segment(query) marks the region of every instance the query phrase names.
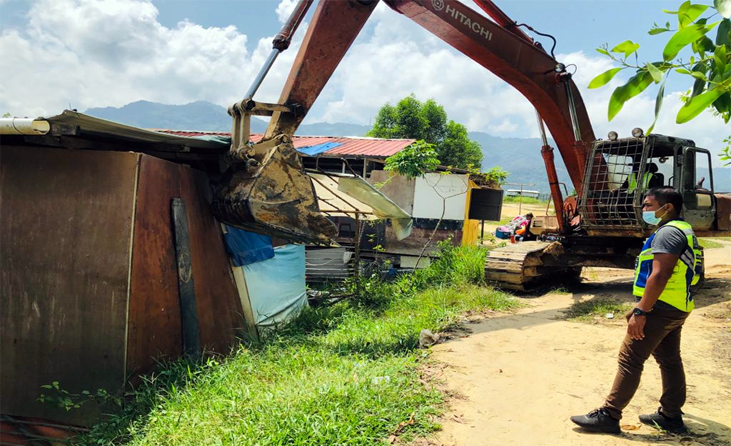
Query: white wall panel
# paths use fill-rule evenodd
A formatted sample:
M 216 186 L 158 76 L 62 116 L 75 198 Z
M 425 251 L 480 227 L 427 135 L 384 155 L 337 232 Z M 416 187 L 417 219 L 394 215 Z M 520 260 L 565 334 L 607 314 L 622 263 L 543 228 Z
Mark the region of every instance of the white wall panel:
M 413 214 L 414 218 L 440 219 L 442 211 L 443 196 L 446 198 L 446 211 L 443 219 L 458 220 L 464 220 L 468 187 L 468 175 L 450 174 L 444 175 L 437 173 L 427 173 L 424 178 L 416 178 Z

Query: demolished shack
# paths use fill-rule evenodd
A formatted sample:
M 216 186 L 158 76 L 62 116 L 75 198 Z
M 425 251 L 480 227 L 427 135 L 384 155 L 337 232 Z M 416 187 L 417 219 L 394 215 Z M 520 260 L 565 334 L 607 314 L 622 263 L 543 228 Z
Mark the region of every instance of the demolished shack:
M 226 135 L 207 135 L 197 138 L 140 129 L 66 110 L 58 116 L 35 119 L 3 119 L 0 130 L 0 259 L 1 377 L 3 432 L 13 426 L 41 435 L 40 424 L 92 425 L 105 408 L 91 401 L 72 411 L 39 402 L 41 387 L 54 382 L 73 395 L 102 388 L 114 395 L 141 374 L 153 370 L 159 360 L 211 352 L 228 353 L 243 332 L 256 336 L 260 327 L 280 324 L 305 304 L 304 248 L 279 239 L 251 245 L 233 244 L 230 234 L 238 230 L 220 225 L 210 212 L 211 186 L 219 177 L 219 157 L 230 149 Z M 411 217 L 352 174 L 337 176 L 337 194 L 355 206 L 355 213 L 407 220 Z M 335 214 L 341 205 L 331 198 L 319 205 Z M 352 197 L 342 188 L 379 198 L 371 202 L 362 196 Z M 349 207 L 343 215 L 355 215 Z M 328 185 L 330 175 L 320 180 Z

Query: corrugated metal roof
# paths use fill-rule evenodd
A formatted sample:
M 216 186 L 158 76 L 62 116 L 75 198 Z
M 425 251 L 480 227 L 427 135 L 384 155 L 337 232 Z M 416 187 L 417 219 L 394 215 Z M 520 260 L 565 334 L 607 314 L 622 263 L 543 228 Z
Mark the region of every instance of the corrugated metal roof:
M 227 146 L 223 142 L 198 138 L 191 138 L 187 135 L 174 133 L 168 134 L 134 127 L 94 117 L 70 110 L 65 110 L 59 115 L 37 119 L 44 120 L 52 124 L 77 126 L 81 129 L 82 135 L 121 139 L 168 145 L 172 148 L 176 146 L 192 148 L 203 150 L 225 151 Z
M 320 156 L 350 156 L 384 158 L 394 155 L 415 142 L 415 139 L 385 139 L 365 137 L 342 137 L 320 136 L 294 136 L 293 140 L 295 148 L 299 149 L 326 144 L 339 144 L 338 146 L 321 153 Z M 182 136 L 192 137 L 203 136 L 219 136 L 230 137 L 230 133 L 222 132 L 188 131 L 183 131 L 156 129 L 156 131 Z M 262 138 L 262 134 L 251 134 L 251 140 L 256 143 Z

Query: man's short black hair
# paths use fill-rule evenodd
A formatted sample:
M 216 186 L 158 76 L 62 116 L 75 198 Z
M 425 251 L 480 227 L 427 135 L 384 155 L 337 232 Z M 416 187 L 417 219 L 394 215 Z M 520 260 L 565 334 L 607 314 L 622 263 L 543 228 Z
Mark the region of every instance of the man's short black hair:
M 653 196 L 658 202 L 662 206 L 668 203 L 672 204 L 676 213 L 680 214 L 683 206 L 683 197 L 678 191 L 671 187 L 668 187 L 656 187 L 652 188 L 646 192 L 645 196 Z

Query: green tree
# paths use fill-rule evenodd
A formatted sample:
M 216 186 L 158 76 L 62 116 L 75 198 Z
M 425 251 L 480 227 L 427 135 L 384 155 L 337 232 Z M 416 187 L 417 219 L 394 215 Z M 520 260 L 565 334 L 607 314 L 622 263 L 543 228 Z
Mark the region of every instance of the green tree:
M 667 14 L 675 16 L 673 25 L 669 20 L 664 26 L 656 24 L 647 32 L 651 35 L 665 35 L 671 33 L 665 45 L 661 60 L 650 62 L 641 62 L 638 55 L 639 44 L 628 39 L 610 49 L 606 45 L 596 50 L 609 57 L 619 66 L 602 73 L 591 81 L 589 88 L 598 88 L 605 85 L 620 72 L 624 70 L 634 71 L 633 76 L 623 85 L 614 90 L 608 106 L 608 117 L 610 121 L 621 111 L 625 103 L 645 90 L 651 85 L 659 85 L 656 100 L 654 121 L 648 130 L 649 134 L 656 124 L 662 105 L 666 80 L 673 73 L 686 77 L 692 84 L 684 98 L 685 103 L 676 116 L 676 122 L 680 124 L 691 121 L 708 108 L 718 117 L 728 123 L 731 118 L 731 0 L 713 0 L 713 5 L 692 2 L 687 0 L 676 11 L 662 10 Z M 731 154 L 730 137 L 724 141 L 727 145 L 721 157 L 726 161 Z
M 425 173 L 434 171 L 439 166 L 440 162 L 434 149 L 432 144 L 427 143 L 422 140 L 418 140 L 407 148 L 391 156 L 386 159 L 385 170 L 407 177 L 409 179 L 413 179 L 418 177 L 422 177 Z
M 468 133 L 465 126 L 448 119 L 443 107 L 431 99 L 423 103 L 416 98 L 413 94 L 399 101 L 395 107 L 388 104 L 384 105 L 378 112 L 372 129 L 368 132 L 368 136 L 383 138 L 411 138 L 423 141 L 434 146 L 437 156 L 441 164 L 461 168 L 480 167 L 482 159 L 482 150 L 480 144 L 469 139 Z

